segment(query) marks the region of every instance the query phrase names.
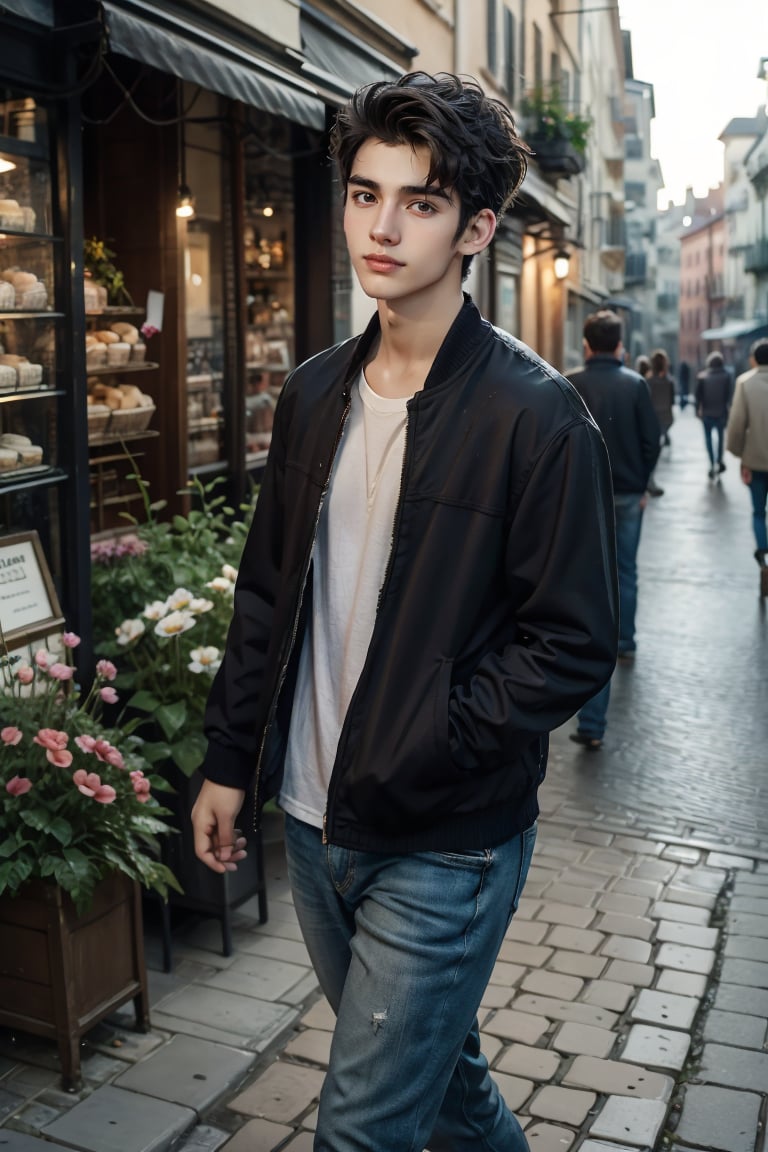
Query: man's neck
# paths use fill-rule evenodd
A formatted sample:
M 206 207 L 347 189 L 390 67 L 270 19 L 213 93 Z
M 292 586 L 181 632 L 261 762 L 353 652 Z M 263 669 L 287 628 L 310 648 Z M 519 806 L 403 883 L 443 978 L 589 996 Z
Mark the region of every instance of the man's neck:
M 390 308 L 385 301 L 378 301 L 380 336 L 365 367 L 366 379 L 370 387 L 381 396 L 393 398 L 409 397 L 423 388 L 432 365 L 446 336 L 463 305 L 463 296 L 460 292 L 458 297 L 446 302 L 446 308 L 439 311 L 432 310 L 429 316 L 410 316 L 404 311 Z

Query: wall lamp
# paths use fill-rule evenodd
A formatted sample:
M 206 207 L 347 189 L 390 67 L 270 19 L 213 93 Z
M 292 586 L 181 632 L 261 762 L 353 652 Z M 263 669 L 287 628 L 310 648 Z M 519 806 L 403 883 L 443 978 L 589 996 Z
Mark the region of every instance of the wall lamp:
M 526 260 L 554 252 L 553 270 L 556 279 L 562 281 L 568 276 L 570 265 L 571 254 L 567 247 L 562 243 L 557 243 L 533 251 L 522 259 Z
M 189 187 L 186 183 L 181 183 L 178 187 L 176 213 L 177 217 L 188 219 L 195 215 L 195 209 L 194 198 Z

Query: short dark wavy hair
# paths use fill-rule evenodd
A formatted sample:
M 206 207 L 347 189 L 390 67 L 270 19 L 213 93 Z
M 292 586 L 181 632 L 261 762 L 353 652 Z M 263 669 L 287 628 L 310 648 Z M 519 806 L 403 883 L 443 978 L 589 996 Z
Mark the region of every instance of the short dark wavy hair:
M 372 137 L 385 143 L 427 148 L 431 157 L 427 183 L 458 195 L 460 215 L 457 238 L 463 233 L 470 219 L 482 209 L 491 208 L 498 221 L 512 202 L 526 173 L 529 149 L 519 137 L 512 114 L 503 102 L 490 98 L 474 80 L 447 73 L 412 72 L 392 81 L 379 81 L 358 89 L 338 114 L 331 132 L 331 155 L 336 161 L 345 194 L 357 150 Z M 464 257 L 465 274 L 472 257 Z
M 610 354 L 615 352 L 622 340 L 623 328 L 621 319 L 618 314 L 609 309 L 603 309 L 588 316 L 584 324 L 583 333 L 584 338 L 592 351 L 596 353 Z

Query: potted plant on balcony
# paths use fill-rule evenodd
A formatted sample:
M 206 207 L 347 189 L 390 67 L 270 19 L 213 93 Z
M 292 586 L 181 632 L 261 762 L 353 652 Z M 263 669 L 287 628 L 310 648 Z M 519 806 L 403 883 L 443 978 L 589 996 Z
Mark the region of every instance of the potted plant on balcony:
M 522 111 L 525 122 L 525 137 L 542 172 L 557 177 L 574 175 L 584 170 L 587 141 L 592 122 L 590 118 L 566 110 L 560 94 L 557 90 L 534 89 L 523 100 Z
M 161 859 L 158 837 L 171 830 L 151 792 L 153 776 L 129 730 L 104 726 L 103 705 L 116 700 L 114 664 L 101 660 L 91 690 L 83 696 L 76 685 L 72 654 L 80 638 L 65 632 L 60 654 L 39 647 L 28 659 L 9 653 L 3 642 L 0 658 L 0 915 L 0 1024 L 57 1040 L 65 1088 L 79 1083 L 79 1043 L 81 1034 L 129 998 L 134 1000 L 139 1028 L 149 1027 L 139 885 L 153 888 L 164 897 L 176 880 Z

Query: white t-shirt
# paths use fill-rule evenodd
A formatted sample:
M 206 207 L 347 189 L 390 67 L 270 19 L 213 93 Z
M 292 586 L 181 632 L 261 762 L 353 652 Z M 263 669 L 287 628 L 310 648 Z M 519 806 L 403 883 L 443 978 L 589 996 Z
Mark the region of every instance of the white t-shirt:
M 378 598 L 389 557 L 404 456 L 408 398 L 391 399 L 379 396 L 368 385 L 362 372 L 357 386 L 352 389 L 351 408 L 336 459 L 330 487 L 321 513 L 313 556 L 313 611 L 303 641 L 290 727 L 283 784 L 278 802 L 288 813 L 310 825 L 322 827 L 328 789 L 340 733 L 367 654 L 375 620 Z

